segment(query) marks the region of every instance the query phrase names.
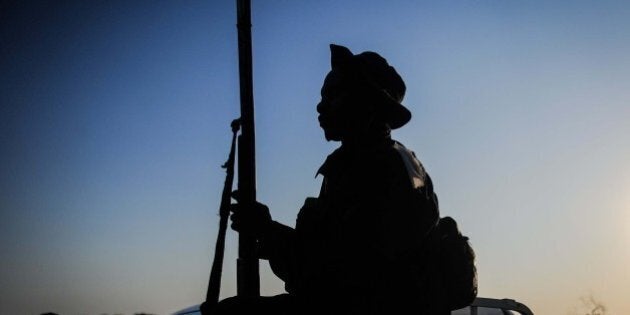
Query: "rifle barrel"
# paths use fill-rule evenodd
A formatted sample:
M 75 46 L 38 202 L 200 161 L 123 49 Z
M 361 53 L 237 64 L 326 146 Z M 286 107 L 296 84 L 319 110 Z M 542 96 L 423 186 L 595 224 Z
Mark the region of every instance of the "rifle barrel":
M 251 16 L 251 5 L 250 0 L 237 0 L 237 18 L 240 88 L 241 108 L 241 133 L 239 137 L 238 156 L 238 186 L 240 202 L 244 209 L 252 209 L 256 199 L 255 141 L 252 63 Z M 254 237 L 244 233 L 240 233 L 237 267 L 237 296 L 259 296 L 260 287 L 258 258 L 256 256 L 256 241 Z

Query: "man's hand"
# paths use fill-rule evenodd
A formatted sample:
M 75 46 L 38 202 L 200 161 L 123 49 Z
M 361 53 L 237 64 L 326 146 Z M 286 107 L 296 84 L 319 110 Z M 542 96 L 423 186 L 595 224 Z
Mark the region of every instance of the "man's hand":
M 269 208 L 265 205 L 256 201 L 251 208 L 245 208 L 241 203 L 232 204 L 230 209 L 232 212 L 231 219 L 232 223 L 231 225 L 232 229 L 238 232 L 248 233 L 260 238 L 268 228 L 272 221 Z

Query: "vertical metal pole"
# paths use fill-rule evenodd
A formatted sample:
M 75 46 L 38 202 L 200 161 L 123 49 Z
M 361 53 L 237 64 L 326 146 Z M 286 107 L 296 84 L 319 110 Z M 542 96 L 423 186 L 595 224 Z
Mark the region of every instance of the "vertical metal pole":
M 244 207 L 245 211 L 252 208 L 256 199 L 255 142 L 254 110 L 253 95 L 252 62 L 251 27 L 251 5 L 249 0 L 237 0 L 237 18 L 238 40 L 240 85 L 241 111 L 241 123 L 242 131 L 239 137 L 238 156 L 238 181 L 239 201 Z M 239 233 L 239 257 L 237 263 L 237 296 L 260 296 L 259 263 L 256 254 L 256 240 L 253 236 L 243 233 Z

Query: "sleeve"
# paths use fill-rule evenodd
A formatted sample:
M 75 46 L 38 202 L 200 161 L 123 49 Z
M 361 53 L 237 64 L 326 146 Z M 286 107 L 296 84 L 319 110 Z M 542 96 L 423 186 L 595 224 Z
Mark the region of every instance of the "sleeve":
M 295 230 L 292 228 L 275 221 L 273 221 L 268 228 L 268 229 L 259 240 L 259 257 L 262 259 L 267 259 L 274 274 L 286 283 L 290 282 L 290 278 L 293 273 L 295 262 Z
M 264 235 L 259 241 L 259 257 L 268 260 L 271 268 L 275 275 L 285 282 L 285 289 L 290 293 L 294 290 L 298 276 L 298 257 L 300 254 L 299 243 L 303 246 L 302 242 L 298 241 L 298 235 L 297 230 L 277 222 L 273 221 Z M 318 211 L 318 198 L 308 197 L 304 203 L 298 214 L 296 225 L 298 229 L 306 225 L 308 229 L 313 217 Z

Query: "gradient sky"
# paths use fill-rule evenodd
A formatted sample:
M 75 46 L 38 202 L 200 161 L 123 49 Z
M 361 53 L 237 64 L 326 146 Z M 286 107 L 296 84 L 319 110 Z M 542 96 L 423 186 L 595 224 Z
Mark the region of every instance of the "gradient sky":
M 319 1 L 254 1 L 252 8 L 259 200 L 268 204 L 275 219 L 291 226 L 305 197 L 317 195 L 321 178 L 314 179 L 315 170 L 337 144 L 324 141 L 315 114 L 321 83 L 329 68 L 329 43 L 345 44 L 356 53 L 370 49 L 384 55 L 408 83 L 405 103 L 415 115 L 411 122 L 393 135 L 417 153 L 434 180 L 443 215 L 453 215 L 470 238 L 478 256 L 480 296 L 517 299 L 529 305 L 537 314 L 576 314 L 582 297 L 591 295 L 605 304 L 610 314 L 630 314 L 630 33 L 630 4 L 619 1 Z M 0 314 L 38 314 L 49 310 L 63 314 L 85 314 L 150 312 L 164 315 L 200 301 L 204 298 L 218 222 L 217 210 L 225 174 L 220 167 L 227 157 L 230 135 L 229 123 L 239 115 L 235 5 L 232 1 L 58 1 L 47 3 L 2 4 L 0 17 Z M 222 295 L 235 294 L 235 234 L 229 234 Z M 261 265 L 263 295 L 282 292 L 282 286 L 263 261 Z

